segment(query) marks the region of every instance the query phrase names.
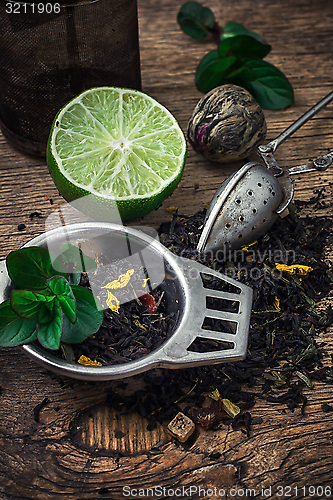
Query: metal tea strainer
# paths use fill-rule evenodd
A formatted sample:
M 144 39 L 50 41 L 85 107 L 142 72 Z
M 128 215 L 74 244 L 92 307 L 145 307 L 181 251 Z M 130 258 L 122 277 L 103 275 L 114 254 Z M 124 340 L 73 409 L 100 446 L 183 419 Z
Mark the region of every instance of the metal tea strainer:
M 103 253 L 110 262 L 126 258 L 126 265 L 142 265 L 148 274 L 151 287 L 161 286 L 166 298 L 166 307 L 175 317 L 173 333 L 159 348 L 137 360 L 110 366 L 92 367 L 69 362 L 59 358 L 35 344 L 24 345 L 23 349 L 32 359 L 44 367 L 59 374 L 74 378 L 90 380 L 106 380 L 127 377 L 155 367 L 181 368 L 243 359 L 246 355 L 252 299 L 252 289 L 242 283 L 189 259 L 176 256 L 157 240 L 141 231 L 112 223 L 85 222 L 72 224 L 47 231 L 28 242 L 25 246 L 41 246 L 47 248 L 55 256 L 60 254 L 60 246 L 64 243 L 80 244 L 84 254 L 93 256 L 96 251 Z M 8 276 L 5 261 L 0 261 L 0 303 L 9 298 L 13 284 Z M 91 287 L 95 295 L 94 286 L 94 273 L 88 273 Z M 200 343 L 199 347 L 193 348 L 196 341 Z
M 325 170 L 333 161 L 333 151 L 307 164 L 284 169 L 279 167 L 273 154 L 277 148 L 285 139 L 289 137 L 322 108 L 333 100 L 333 91 L 304 114 L 275 139 L 266 145 L 258 146 L 258 153 L 264 161 L 266 166 L 254 161 L 249 162 L 229 176 L 220 186 L 214 195 L 208 208 L 203 229 L 197 247 L 198 252 L 215 253 L 221 250 L 235 250 L 251 243 L 266 233 L 275 221 L 287 208 L 293 197 L 294 191 L 294 185 L 290 177 L 291 174 L 299 174 L 319 170 Z

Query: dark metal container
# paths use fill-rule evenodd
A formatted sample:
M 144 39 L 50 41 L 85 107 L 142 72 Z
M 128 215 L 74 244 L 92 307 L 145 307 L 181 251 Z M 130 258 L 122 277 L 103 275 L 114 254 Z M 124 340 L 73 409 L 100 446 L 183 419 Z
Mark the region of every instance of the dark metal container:
M 6 0 L 0 0 L 0 126 L 5 137 L 12 145 L 25 152 L 42 156 L 45 154 L 47 140 L 54 117 L 64 104 L 77 94 L 89 88 L 103 86 L 118 86 L 141 90 L 141 85 L 137 6 L 136 0 L 103 0 L 72 2 L 67 0 L 58 2 L 50 1 L 26 2 Z

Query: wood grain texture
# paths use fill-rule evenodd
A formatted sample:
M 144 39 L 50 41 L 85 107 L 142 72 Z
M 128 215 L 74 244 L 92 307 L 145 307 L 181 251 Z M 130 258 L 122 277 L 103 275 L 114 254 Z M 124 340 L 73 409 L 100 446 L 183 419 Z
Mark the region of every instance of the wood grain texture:
M 321 408 L 323 401 L 333 405 L 332 387 L 319 383 L 305 392 L 309 401 L 304 417 L 298 408 L 292 413 L 281 405 L 268 404 L 259 397 L 251 414 L 262 419 L 262 424 L 254 425 L 250 438 L 242 432 L 223 425 L 216 431 L 199 430 L 190 444 L 181 445 L 173 440 L 162 425 L 152 433 L 146 430 L 147 421 L 137 414 L 123 415 L 105 405 L 108 389 L 122 391 L 120 382 L 92 384 L 76 381 L 60 386 L 56 379 L 25 357 L 19 348 L 0 350 L 1 417 L 0 422 L 0 497 L 5 500 L 35 500 L 122 499 L 125 485 L 135 488 L 166 487 L 161 498 L 172 498 L 168 488 L 187 487 L 238 489 L 240 498 L 246 489 L 254 491 L 257 498 L 264 498 L 260 491 L 271 488 L 271 498 L 277 498 L 277 487 L 331 486 L 333 495 L 333 424 L 332 413 L 324 413 Z M 297 118 L 331 90 L 333 85 L 333 45 L 332 4 L 326 0 L 259 0 L 253 3 L 246 0 L 208 0 L 208 4 L 221 22 L 236 21 L 257 32 L 273 47 L 266 59 L 280 68 L 288 76 L 295 90 L 295 104 L 286 110 L 265 112 L 268 127 L 267 140 L 273 139 Z M 182 2 L 175 0 L 138 0 L 143 91 L 160 101 L 176 116 L 184 132 L 193 108 L 202 95 L 194 86 L 195 69 L 202 56 L 214 47 L 210 41 L 194 41 L 180 31 L 175 18 Z M 0 259 L 44 230 L 47 217 L 65 203 L 56 190 L 43 159 L 30 157 L 15 150 L 0 136 Z M 170 220 L 169 206 L 178 206 L 181 214 L 192 214 L 206 205 L 223 179 L 243 163 L 237 162 L 227 166 L 212 164 L 189 149 L 184 176 L 174 193 L 161 207 L 141 220 L 129 223 L 157 227 L 161 222 Z M 278 149 L 277 158 L 281 166 L 292 166 L 304 163 L 333 149 L 333 105 L 329 105 Z M 324 188 L 326 206 L 315 212 L 310 205 L 304 212 L 313 215 L 332 215 L 333 170 L 322 173 L 312 173 L 295 179 L 296 199 L 309 200 L 317 190 Z M 325 364 L 330 363 L 330 355 L 333 351 L 333 335 L 331 331 L 320 340 L 326 343 Z M 140 375 L 131 380 L 130 389 L 135 390 L 143 383 Z M 156 443 L 163 454 L 148 454 Z M 36 422 L 34 408 L 44 401 Z M 312 498 L 307 490 L 297 498 Z M 24 223 L 25 230 L 18 230 L 18 225 Z M 40 216 L 29 217 L 36 211 Z M 193 491 L 192 498 L 200 498 Z

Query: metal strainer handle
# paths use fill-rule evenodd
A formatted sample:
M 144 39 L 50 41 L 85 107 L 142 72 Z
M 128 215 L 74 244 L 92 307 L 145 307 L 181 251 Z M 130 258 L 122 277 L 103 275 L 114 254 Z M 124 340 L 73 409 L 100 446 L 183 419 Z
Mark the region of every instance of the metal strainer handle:
M 158 359 L 160 366 L 170 366 L 179 367 L 203 365 L 210 363 L 219 363 L 240 360 L 246 356 L 253 292 L 250 287 L 226 275 L 190 259 L 180 257 L 172 256 L 175 263 L 174 270 L 178 267 L 180 271 L 179 275 L 183 280 L 183 289 L 185 300 L 181 323 L 170 339 L 165 344 L 160 352 L 156 352 L 156 359 L 151 358 L 152 362 Z M 191 346 L 195 341 L 200 339 L 204 342 L 200 351 L 191 350 Z M 204 326 L 207 318 L 221 323 L 219 328 Z M 204 345 L 205 343 L 220 344 L 221 348 L 211 350 Z M 212 281 L 221 285 L 223 289 L 212 288 L 208 285 Z
M 289 175 L 293 175 L 311 172 L 316 171 L 323 171 L 327 169 L 331 165 L 333 161 L 333 151 L 332 151 L 324 155 L 311 162 L 301 165 L 291 167 L 287 169 Z
M 121 234 L 133 243 L 130 255 L 149 250 L 148 258 L 163 260 L 163 278 L 172 282 L 173 286 L 166 285 L 165 289 L 176 293 L 167 293 L 169 303 L 178 304 L 173 312 L 179 315 L 173 332 L 170 337 L 152 352 L 136 360 L 128 362 L 93 368 L 93 376 L 90 367 L 66 361 L 55 356 L 33 343 L 22 346 L 25 353 L 42 366 L 61 375 L 80 379 L 109 380 L 131 376 L 153 368 L 161 367 L 170 368 L 180 368 L 241 360 L 246 356 L 253 292 L 250 287 L 230 277 L 190 259 L 176 256 L 161 243 L 145 233 L 130 227 L 121 226 L 113 223 L 87 222 L 67 225 L 65 234 L 68 242 L 75 244 L 79 241 L 96 238 L 102 245 L 100 238 L 112 234 Z M 57 227 L 37 236 L 23 246 L 27 247 L 36 245 L 51 249 L 55 243 L 59 248 L 64 239 L 64 227 Z M 7 272 L 5 261 L 0 261 L 0 302 L 9 298 L 13 285 Z M 111 245 L 108 237 L 103 245 Z
M 276 138 L 264 146 L 259 146 L 259 148 L 269 148 L 270 152 L 275 152 L 277 148 L 283 141 L 289 137 L 301 127 L 320 110 L 329 103 L 333 100 L 333 91 L 332 91 L 311 108 L 293 123 L 284 131 Z

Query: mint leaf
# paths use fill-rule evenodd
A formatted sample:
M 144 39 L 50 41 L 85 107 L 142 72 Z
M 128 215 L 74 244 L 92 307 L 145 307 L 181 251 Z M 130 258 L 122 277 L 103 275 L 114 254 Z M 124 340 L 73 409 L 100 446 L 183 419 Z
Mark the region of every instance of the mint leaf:
M 212 34 L 214 42 L 218 44 L 218 49 L 212 51 L 205 55 L 198 65 L 195 76 L 195 82 L 198 90 L 206 93 L 223 84 L 233 84 L 243 87 L 249 91 L 263 109 L 282 109 L 293 103 L 293 89 L 285 75 L 272 65 L 261 60 L 271 51 L 271 46 L 263 42 L 259 34 L 249 30 L 239 23 L 233 22 L 226 23 L 222 34 L 213 12 L 197 2 L 186 2 L 181 8 L 178 14 L 178 22 L 183 31 L 194 38 L 201 39 L 206 37 L 208 33 Z
M 236 57 L 230 57 L 220 58 L 216 50 L 206 54 L 199 64 L 196 71 L 195 80 L 196 85 L 199 90 L 205 93 L 222 84 L 225 83 L 226 79 L 225 75 L 228 70 L 230 70 L 233 65 L 236 61 Z
M 0 304 L 0 346 L 5 347 L 12 347 L 31 342 L 37 339 L 37 335 L 36 328 L 37 318 L 36 316 L 26 319 L 19 316 L 14 312 L 10 305 L 10 301 L 8 300 Z
M 53 268 L 49 251 L 43 247 L 32 246 L 10 252 L 7 257 L 6 264 L 9 276 L 16 285 L 21 289 L 40 290 L 46 287 L 45 282 L 46 280 L 56 274 L 67 276 L 67 274 L 61 262 L 54 255 L 52 258 L 58 271 Z
M 99 329 L 102 323 L 103 315 L 103 311 L 98 309 L 96 305 L 96 301 L 94 295 L 88 290 L 82 287 L 76 286 L 71 286 L 76 300 L 77 314 L 76 322 L 72 324 L 65 316 L 63 319 L 63 332 L 61 340 L 66 343 L 72 344 L 81 342 L 94 333 Z
M 253 57 L 263 59 L 271 50 L 271 46 L 267 44 L 264 44 L 252 37 L 244 34 L 245 35 L 238 35 L 224 40 L 219 44 L 218 49 L 218 54 L 220 58 L 229 57 L 227 56 L 243 57 L 241 58 L 247 57 L 251 58 Z
M 55 350 L 59 349 L 60 345 L 60 340 L 62 332 L 63 315 L 59 300 L 55 298 L 53 307 L 52 312 L 52 321 L 45 323 L 38 323 L 36 327 L 37 333 L 37 338 L 41 345 L 45 348 Z
M 61 253 L 60 257 L 64 263 L 67 271 L 69 273 L 73 272 L 73 269 L 83 272 L 90 272 L 95 270 L 97 266 L 95 260 L 88 256 L 84 254 L 81 249 L 74 245 L 67 243 L 60 246 Z M 65 264 L 72 264 L 72 269 L 68 268 Z
M 30 318 L 37 314 L 39 307 L 42 302 L 51 302 L 54 298 L 54 296 L 47 295 L 33 291 L 27 290 L 16 290 L 16 289 L 11 292 L 10 300 L 10 304 L 14 312 L 18 315 L 24 318 Z
M 179 11 L 177 18 L 178 23 L 183 31 L 188 35 L 196 39 L 202 39 L 206 37 L 213 26 L 215 22 L 215 18 L 214 14 L 210 8 L 202 6 L 200 3 L 193 1 L 189 1 L 182 5 Z
M 234 22 L 228 22 L 224 27 L 223 33 L 221 37 L 221 40 L 238 35 L 247 35 L 251 36 L 260 42 L 262 41 L 260 35 L 255 32 L 251 31 L 246 28 L 241 24 Z
M 54 276 L 46 281 L 48 287 L 55 296 L 56 296 L 60 303 L 62 309 L 64 313 L 71 322 L 74 323 L 76 319 L 76 307 L 75 298 L 70 285 L 68 281 L 64 277 L 60 276 Z
M 55 301 L 54 299 L 52 302 L 48 303 L 41 303 L 38 312 L 38 323 L 42 324 L 43 323 L 48 323 L 52 321 L 53 315 L 53 308 Z
M 219 59 L 218 51 L 217 50 L 213 50 L 206 54 L 201 60 L 197 68 L 196 73 L 196 83 L 201 76 L 209 66 L 218 61 Z
M 71 285 L 78 285 L 80 283 L 81 277 L 81 272 L 73 272 L 68 274 L 68 281 L 70 284 Z
M 230 75 L 236 76 L 242 70 L 240 56 L 245 57 L 256 57 L 261 58 L 266 56 L 272 48 L 268 45 L 265 45 L 251 37 L 247 35 L 239 35 L 225 40 L 220 43 L 218 49 L 210 52 L 203 57 L 198 66 L 196 71 L 195 80 L 196 85 L 199 90 L 205 93 L 220 85 L 227 83 L 234 83 Z
M 293 88 L 285 75 L 281 71 L 271 64 L 265 61 L 254 59 L 246 59 L 242 61 L 244 70 L 237 75 L 237 83 L 247 89 L 253 96 L 261 107 L 265 109 L 282 109 L 292 104 L 294 100 Z

